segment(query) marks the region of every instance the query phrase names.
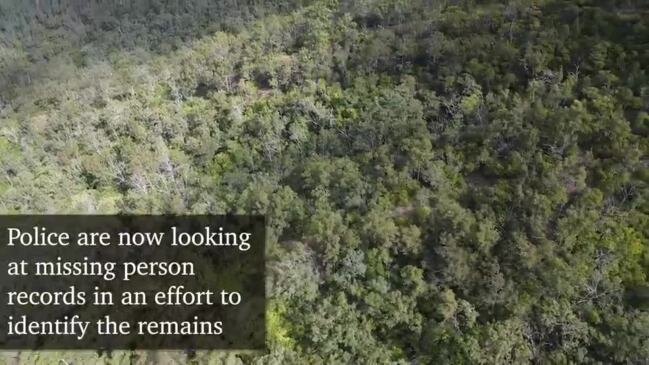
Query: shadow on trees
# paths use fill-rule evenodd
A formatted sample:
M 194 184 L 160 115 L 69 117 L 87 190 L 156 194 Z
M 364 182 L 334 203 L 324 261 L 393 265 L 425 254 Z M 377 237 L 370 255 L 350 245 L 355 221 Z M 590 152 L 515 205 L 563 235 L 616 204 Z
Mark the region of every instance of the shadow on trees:
M 141 0 L 137 1 L 113 0 L 3 0 L 0 4 L 0 83 L 2 89 L 0 97 L 9 98 L 13 89 L 27 86 L 36 81 L 41 73 L 39 68 L 46 68 L 49 60 L 60 55 L 68 57 L 78 66 L 83 66 L 99 59 L 104 59 L 112 53 L 140 49 L 154 53 L 168 53 L 193 40 L 217 31 L 238 31 L 250 21 L 271 15 L 289 12 L 305 2 L 301 0 L 259 2 L 254 0 Z

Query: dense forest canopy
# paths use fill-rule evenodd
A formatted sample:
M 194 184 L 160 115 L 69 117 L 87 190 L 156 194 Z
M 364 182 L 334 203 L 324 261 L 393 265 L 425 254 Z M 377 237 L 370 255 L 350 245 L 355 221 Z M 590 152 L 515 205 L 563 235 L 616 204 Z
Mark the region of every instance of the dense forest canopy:
M 2 354 L 4 363 L 47 364 L 63 359 L 69 363 L 126 364 L 148 362 L 291 364 L 427 364 L 576 363 L 641 364 L 649 361 L 649 5 L 643 0 L 477 0 L 249 1 L 1 0 L 0 7 L 0 207 L 1 213 L 262 213 L 268 216 L 268 354 L 232 353 L 67 352 Z

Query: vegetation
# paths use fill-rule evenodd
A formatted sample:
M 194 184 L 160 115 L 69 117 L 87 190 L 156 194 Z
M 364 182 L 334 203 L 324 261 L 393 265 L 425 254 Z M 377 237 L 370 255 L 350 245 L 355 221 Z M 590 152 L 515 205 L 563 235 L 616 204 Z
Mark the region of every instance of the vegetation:
M 198 353 L 5 353 L 2 363 L 47 364 L 59 358 L 69 363 L 125 364 L 151 362 L 286 364 L 429 364 L 576 363 L 641 364 L 649 360 L 649 4 L 640 0 L 489 0 L 403 1 L 387 0 L 240 1 L 4 0 L 0 5 L 0 206 L 2 213 L 264 213 L 269 218 L 268 319 L 268 354 Z

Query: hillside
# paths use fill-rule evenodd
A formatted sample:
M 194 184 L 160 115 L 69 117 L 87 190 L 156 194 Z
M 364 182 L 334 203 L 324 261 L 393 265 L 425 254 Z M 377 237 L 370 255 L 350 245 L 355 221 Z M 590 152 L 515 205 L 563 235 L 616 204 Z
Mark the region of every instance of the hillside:
M 47 352 L 4 353 L 2 364 L 49 364 L 63 359 L 68 364 L 213 363 L 295 364 L 555 364 L 575 363 L 640 364 L 649 362 L 649 5 L 645 1 L 562 0 L 336 1 L 257 2 L 148 0 L 127 8 L 124 1 L 38 0 L 34 2 L 2 1 L 0 14 L 0 210 L 3 214 L 48 213 L 110 214 L 117 213 L 259 213 L 268 216 L 268 354 L 212 352 Z

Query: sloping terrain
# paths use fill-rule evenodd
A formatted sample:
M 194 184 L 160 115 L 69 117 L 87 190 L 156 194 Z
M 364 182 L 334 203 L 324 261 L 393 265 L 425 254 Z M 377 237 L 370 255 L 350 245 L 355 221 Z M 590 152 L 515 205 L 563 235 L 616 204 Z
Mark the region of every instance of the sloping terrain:
M 649 195 L 649 10 L 644 1 L 382 1 L 241 2 L 227 1 L 147 1 L 128 11 L 120 1 L 42 1 L 31 4 L 2 2 L 0 48 L 0 209 L 1 213 L 263 213 L 269 218 L 269 354 L 232 353 L 26 352 L 0 354 L 8 364 L 175 364 L 253 363 L 258 364 L 422 364 L 583 363 L 640 364 L 649 361 Z

